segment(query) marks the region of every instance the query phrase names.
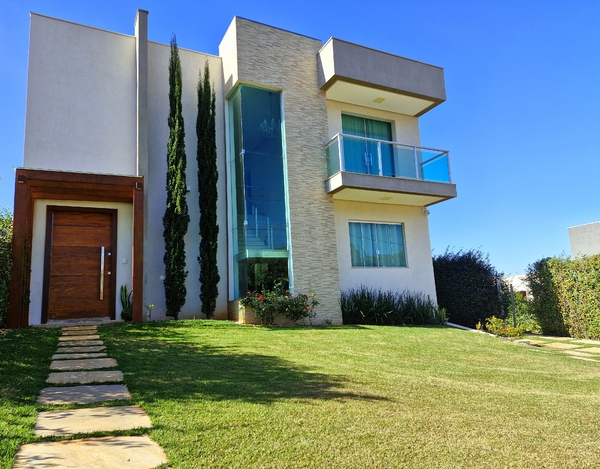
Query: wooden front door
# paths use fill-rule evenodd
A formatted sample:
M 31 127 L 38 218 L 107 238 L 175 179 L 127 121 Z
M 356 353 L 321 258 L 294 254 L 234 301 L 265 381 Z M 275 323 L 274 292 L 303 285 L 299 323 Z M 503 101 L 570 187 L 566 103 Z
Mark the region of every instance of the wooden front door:
M 42 321 L 108 317 L 115 319 L 115 277 L 114 273 L 116 245 L 116 210 L 71 207 L 49 206 L 47 213 L 46 248 Z

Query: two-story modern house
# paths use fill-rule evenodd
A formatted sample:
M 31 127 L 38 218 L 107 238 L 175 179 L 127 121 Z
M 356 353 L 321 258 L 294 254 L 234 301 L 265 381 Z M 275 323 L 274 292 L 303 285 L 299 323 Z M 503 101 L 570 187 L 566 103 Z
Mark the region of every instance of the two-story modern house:
M 219 181 L 218 217 L 219 227 L 218 264 L 221 276 L 216 318 L 238 320 L 236 299 L 262 284 L 265 275 L 286 275 L 293 293 L 317 292 L 319 303 L 315 322 L 341 323 L 340 291 L 360 286 L 424 293 L 436 299 L 426 207 L 456 196 L 447 152 L 421 146 L 418 117 L 446 100 L 443 69 L 332 38 L 326 42 L 236 17 L 220 42 L 219 57 L 180 48 L 183 82 L 183 112 L 186 128 L 188 203 L 191 221 L 186 239 L 187 301 L 179 317 L 199 317 L 198 202 L 195 125 L 197 108 L 196 83 L 207 61 L 217 97 L 217 133 Z M 165 318 L 162 217 L 165 209 L 166 152 L 168 135 L 168 66 L 170 46 L 147 41 L 148 12 L 139 10 L 133 37 L 33 14 L 31 20 L 24 162 L 16 171 L 12 286 L 9 326 L 18 327 L 55 321 L 95 317 L 120 318 L 118 295 L 121 284 L 133 290 L 133 320 L 142 321 L 145 304 L 154 304 L 152 319 Z

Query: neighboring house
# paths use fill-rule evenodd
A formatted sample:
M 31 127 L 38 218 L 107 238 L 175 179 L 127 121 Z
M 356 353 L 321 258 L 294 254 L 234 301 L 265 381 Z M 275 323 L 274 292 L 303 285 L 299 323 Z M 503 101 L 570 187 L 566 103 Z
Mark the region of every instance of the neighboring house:
M 525 299 L 532 299 L 532 295 L 526 279 L 526 275 L 519 275 L 507 276 L 502 279 L 509 285 L 512 285 L 513 291 L 515 295 L 519 295 Z
M 218 57 L 180 48 L 183 79 L 183 111 L 186 127 L 188 203 L 191 220 L 187 237 L 187 301 L 179 317 L 188 318 L 199 316 L 198 203 L 195 124 L 197 108 L 196 83 L 207 60 L 217 97 L 219 264 L 221 279 L 215 318 L 237 320 L 237 299 L 260 284 L 262 277 L 276 273 L 287 275 L 294 293 L 317 292 L 319 304 L 316 322 L 342 323 L 339 301 L 340 291 L 361 285 L 378 288 L 421 292 L 436 300 L 426 207 L 456 196 L 456 186 L 451 183 L 448 152 L 421 147 L 418 117 L 446 100 L 443 69 L 332 38 L 326 42 L 235 17 L 221 42 Z M 142 321 L 145 304 L 155 304 L 152 319 L 165 318 L 162 218 L 165 210 L 169 45 L 147 41 L 148 13 L 141 10 L 137 14 L 134 37 L 31 14 L 24 164 L 16 170 L 14 260 L 8 326 L 17 327 L 88 316 L 120 318 L 119 286 L 133 288 L 133 321 Z
M 600 254 L 600 222 L 586 224 L 568 228 L 572 257 L 573 258 L 584 256 L 588 256 Z

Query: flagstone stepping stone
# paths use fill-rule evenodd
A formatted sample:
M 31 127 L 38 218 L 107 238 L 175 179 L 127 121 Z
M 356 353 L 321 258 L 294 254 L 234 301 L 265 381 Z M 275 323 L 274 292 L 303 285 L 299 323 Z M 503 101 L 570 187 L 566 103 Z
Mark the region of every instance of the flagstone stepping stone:
M 167 459 L 163 450 L 145 434 L 141 436 L 89 438 L 76 440 L 34 443 L 25 445 L 20 448 L 13 469 L 21 469 L 38 467 L 93 469 L 120 469 L 125 468 L 150 469 L 166 463 Z
M 543 344 L 544 347 L 560 349 L 565 349 L 580 348 L 580 345 L 562 343 L 560 342 L 558 343 L 549 343 Z
M 579 351 L 575 350 L 565 350 L 564 353 L 574 356 L 587 357 L 594 357 L 594 355 L 592 354 Z M 580 350 L 584 350 L 586 349 L 582 349 Z
M 83 333 L 96 333 L 97 331 L 97 326 L 81 326 L 79 327 L 63 327 L 62 329 L 63 335 L 67 334 L 76 333 L 78 334 Z
M 531 345 L 540 345 L 547 344 L 547 341 L 546 341 L 535 340 L 525 339 L 521 342 L 526 342 L 530 344 Z
M 84 324 L 86 325 L 76 326 L 63 326 L 62 329 L 64 331 L 79 331 L 85 329 L 98 329 L 98 325 L 96 324 Z
M 95 358 L 91 359 L 67 360 L 60 360 L 52 361 L 50 365 L 50 370 L 80 370 L 104 368 L 111 368 L 117 366 L 117 361 L 113 358 Z
M 76 359 L 99 358 L 106 357 L 108 353 L 76 353 L 58 354 L 58 353 L 52 356 L 52 360 Z
M 600 341 L 589 339 L 580 339 L 578 340 L 574 340 L 573 342 L 591 345 L 600 345 Z
M 68 404 L 101 402 L 122 399 L 130 399 L 131 395 L 125 385 L 118 385 L 86 385 L 70 387 L 51 387 L 42 389 L 38 398 L 37 402 L 41 404 Z
M 125 430 L 139 428 L 151 428 L 152 424 L 149 417 L 143 409 L 138 406 L 119 406 L 117 407 L 106 407 L 40 412 L 37 418 L 35 428 L 35 435 L 42 437 L 56 435 L 67 435 L 105 431 Z
M 588 353 L 599 354 L 600 354 L 600 347 L 588 347 L 583 349 L 581 349 Z
M 51 373 L 45 382 L 52 384 L 74 384 L 72 383 L 84 384 L 106 382 L 118 382 L 123 381 L 123 374 L 121 371 L 113 370 L 107 371 L 81 371 L 69 372 Z
M 59 342 L 59 346 L 64 347 L 90 346 L 102 346 L 104 341 L 100 340 L 71 340 L 67 341 Z
M 92 340 L 96 340 L 100 338 L 100 336 L 96 334 L 92 335 L 87 335 L 65 336 L 60 336 L 58 340 L 60 341 L 58 342 L 71 341 L 81 341 Z
M 73 336 L 90 335 L 97 334 L 97 330 L 95 327 L 94 329 L 84 330 L 63 330 L 62 332 L 62 336 Z
M 106 347 L 102 345 L 97 346 L 77 347 L 59 347 L 55 353 L 61 354 L 70 353 L 91 353 L 98 352 L 106 350 Z

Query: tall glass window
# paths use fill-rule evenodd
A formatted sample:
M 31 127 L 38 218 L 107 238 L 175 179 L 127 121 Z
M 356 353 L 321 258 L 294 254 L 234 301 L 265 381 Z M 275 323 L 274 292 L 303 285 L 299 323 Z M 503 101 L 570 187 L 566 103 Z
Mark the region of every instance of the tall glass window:
M 230 101 L 230 125 L 232 140 L 231 164 L 233 219 L 235 298 L 242 296 L 248 291 L 271 288 L 276 280 L 288 279 L 288 231 L 284 151 L 283 143 L 280 93 L 243 85 L 236 90 Z
M 403 229 L 403 225 L 399 224 L 384 224 L 353 222 L 349 222 L 349 226 L 351 257 L 352 266 L 363 267 L 406 267 L 406 259 Z

